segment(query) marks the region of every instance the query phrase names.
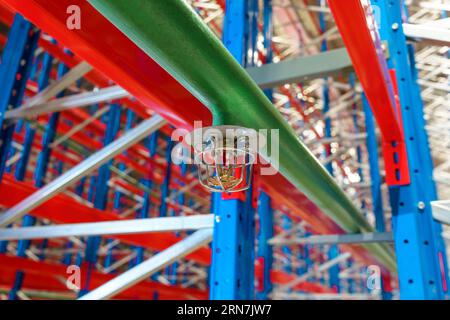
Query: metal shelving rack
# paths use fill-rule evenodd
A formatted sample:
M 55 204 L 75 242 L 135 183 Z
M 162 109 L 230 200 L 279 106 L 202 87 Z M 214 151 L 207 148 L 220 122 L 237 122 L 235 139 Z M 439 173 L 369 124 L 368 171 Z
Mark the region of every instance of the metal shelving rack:
M 342 8 L 344 0 L 226 0 L 188 0 L 187 4 L 258 84 L 302 142 L 326 170 L 316 176 L 330 175 L 343 193 L 335 202 L 341 204 L 348 198 L 359 213 L 350 223 L 338 214 L 334 216 L 301 190 L 281 174 L 271 177 L 257 177 L 248 191 L 235 194 L 210 194 L 198 183 L 196 166 L 173 163 L 171 154 L 176 143 L 170 138 L 176 128 L 190 131 L 197 119 L 211 125 L 211 112 L 186 88 L 121 31 L 98 6 L 99 1 L 0 0 L 0 47 L 2 54 L 0 69 L 0 209 L 0 298 L 5 299 L 365 299 L 448 299 L 448 275 L 445 242 L 449 238 L 447 228 L 433 217 L 432 201 L 449 199 L 448 178 L 449 164 L 446 124 L 449 112 L 448 103 L 448 5 L 439 1 L 425 1 L 345 0 L 345 5 L 354 8 L 352 20 Z M 67 19 L 75 13 L 73 5 L 81 10 L 81 29 L 68 28 Z M 79 269 L 81 279 L 75 286 L 66 284 Z M 379 36 L 379 43 L 370 37 L 371 18 L 377 21 L 372 32 Z M 386 262 L 393 258 L 395 248 L 396 269 Z M 445 203 L 438 204 L 445 221 Z

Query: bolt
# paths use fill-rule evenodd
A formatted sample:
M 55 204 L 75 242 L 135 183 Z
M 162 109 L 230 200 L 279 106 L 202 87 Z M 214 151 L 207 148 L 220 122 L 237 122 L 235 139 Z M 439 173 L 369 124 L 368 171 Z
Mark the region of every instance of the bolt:
M 418 209 L 420 210 L 424 210 L 426 205 L 425 204 L 423 201 L 419 201 L 418 204 Z
M 399 28 L 399 24 L 398 23 L 394 23 L 393 25 L 392 23 L 392 29 L 393 31 L 397 31 Z
M 215 219 L 216 223 L 220 223 L 221 220 L 220 216 L 215 216 Z

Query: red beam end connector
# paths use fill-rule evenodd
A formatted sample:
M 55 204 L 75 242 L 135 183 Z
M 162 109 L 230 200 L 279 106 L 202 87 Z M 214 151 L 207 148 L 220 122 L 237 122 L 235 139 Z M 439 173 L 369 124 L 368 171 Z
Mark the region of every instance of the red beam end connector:
M 386 182 L 388 186 L 405 185 L 410 184 L 410 179 L 408 161 L 405 141 L 404 140 L 404 134 L 401 116 L 400 100 L 399 97 L 395 70 L 391 69 L 389 72 L 394 91 L 397 117 L 400 131 L 400 138 L 395 140 L 389 141 L 382 137 L 382 150 L 384 159 L 386 175 Z

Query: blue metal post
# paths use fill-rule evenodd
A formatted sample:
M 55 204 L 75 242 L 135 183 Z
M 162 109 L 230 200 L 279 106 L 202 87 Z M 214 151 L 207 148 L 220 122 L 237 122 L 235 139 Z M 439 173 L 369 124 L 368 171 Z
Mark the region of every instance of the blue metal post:
M 110 167 L 114 161 L 110 160 L 99 168 L 98 173 L 96 185 L 96 193 L 94 202 L 94 206 L 98 209 L 105 210 L 107 202 L 107 197 L 109 189 L 107 185 L 111 175 Z M 113 142 L 120 128 L 121 109 L 120 105 L 112 104 L 108 113 L 108 117 L 106 135 L 103 143 L 105 146 Z
M 148 139 L 148 145 L 147 147 L 149 151 L 150 157 L 154 158 L 157 152 L 158 143 L 159 131 L 155 131 Z M 151 193 L 145 193 L 144 200 L 145 198 L 144 205 L 146 205 L 142 208 L 142 212 L 150 213 L 151 205 Z M 137 251 L 136 263 L 142 262 L 144 257 L 144 248 L 138 248 Z M 145 181 L 145 185 L 152 189 L 153 183 L 150 179 Z M 157 281 L 158 275 L 159 277 L 160 272 L 157 272 L 151 276 L 151 280 Z M 154 300 L 158 300 L 158 296 L 157 292 L 154 292 L 153 297 Z
M 372 207 L 375 218 L 375 228 L 377 232 L 385 232 L 386 228 L 383 205 L 383 200 L 381 187 L 382 185 L 382 181 L 379 169 L 379 160 L 377 144 L 377 139 L 375 129 L 373 114 L 365 94 L 362 95 L 363 109 L 365 114 L 366 138 L 366 144 L 368 155 L 370 170 L 371 191 L 372 199 Z M 383 300 L 392 300 L 392 293 L 385 290 L 385 286 L 382 281 L 382 294 Z
M 11 94 L 14 103 L 7 107 L 12 109 L 20 105 L 23 98 L 17 98 L 17 90 L 21 91 L 20 96 L 23 97 L 26 83 L 32 69 L 33 53 L 37 43 L 40 33 L 32 30 L 33 34 L 30 38 L 30 32 L 33 26 L 24 20 L 21 16 L 16 16 L 14 24 L 19 24 L 19 30 L 14 28 L 18 27 L 14 25 L 9 35 L 12 36 L 11 42 L 15 40 L 14 35 L 15 32 L 26 33 L 17 38 L 27 39 L 25 45 L 22 49 L 26 57 L 21 56 L 23 60 L 19 61 L 18 71 L 21 76 L 21 81 L 17 81 L 18 76 L 15 76 L 13 81 L 19 82 Z M 15 178 L 20 181 L 24 180 L 26 173 L 31 150 L 36 130 L 27 123 L 26 128 L 25 137 L 20 159 L 16 167 Z M 51 67 L 51 61 L 46 57 L 43 63 L 41 73 L 38 81 L 39 91 L 47 86 Z M 21 289 L 23 280 L 26 275 L 20 270 L 16 272 L 13 288 L 9 293 L 8 297 L 11 301 L 17 298 L 17 292 Z M 7 148 L 2 151 L 7 152 L 3 155 L 8 155 L 8 145 L 12 139 L 12 133 L 14 130 L 14 124 L 10 124 L 9 128 L 2 130 L 3 145 Z M 25 257 L 25 253 L 31 242 L 30 240 L 19 240 L 17 254 L 20 257 Z M 35 222 L 35 218 L 27 215 L 22 220 L 22 226 L 32 226 Z M 25 70 L 20 71 L 21 67 L 25 67 Z M 4 64 L 10 61 L 4 60 Z M 25 25 L 28 28 L 22 29 Z
M 434 168 L 428 137 L 425 130 L 425 116 L 423 110 L 423 102 L 421 98 L 420 87 L 417 82 L 418 76 L 415 60 L 415 53 L 413 45 L 409 44 L 407 47 L 408 51 L 409 62 L 412 80 L 412 84 L 414 97 L 412 105 L 412 110 L 416 113 L 417 120 L 414 124 L 415 126 L 414 130 L 418 142 L 421 167 L 421 174 L 425 177 L 426 189 L 429 193 L 430 201 L 436 200 L 438 198 L 436 185 L 433 179 L 433 170 Z M 446 246 L 441 235 L 443 231 L 441 223 L 431 218 L 431 225 L 436 248 L 438 252 L 438 259 L 443 291 L 446 299 L 450 299 L 450 294 L 448 290 L 449 280 L 448 264 L 446 252 Z M 417 173 L 417 169 L 413 172 Z
M 259 284 L 259 290 L 256 295 L 257 299 L 262 300 L 267 300 L 269 295 L 272 290 L 272 285 L 270 277 L 273 261 L 273 248 L 267 243 L 273 236 L 274 232 L 273 227 L 273 214 L 270 197 L 262 191 L 259 196 L 258 205 L 259 224 L 258 249 L 257 258 L 262 264 L 262 271 L 261 284 Z
M 17 108 L 22 102 L 27 82 L 32 68 L 34 53 L 40 33 L 26 20 L 21 16 L 17 14 L 14 19 L 14 21 L 8 36 L 8 40 L 4 50 L 0 66 L 0 89 L 2 93 L 0 96 L 0 138 L 2 142 L 0 149 L 0 181 L 1 181 L 10 150 L 10 146 L 15 126 L 14 123 L 5 124 L 3 120 L 5 112 L 11 109 Z
M 259 230 L 258 239 L 258 247 L 257 258 L 262 265 L 262 276 L 259 280 L 256 298 L 260 300 L 267 300 L 272 290 L 271 273 L 273 262 L 273 248 L 267 242 L 272 238 L 274 233 L 273 224 L 273 211 L 271 207 L 271 201 L 269 196 L 264 191 L 260 191 L 258 202 Z M 263 5 L 263 31 L 264 47 L 266 51 L 266 63 L 271 63 L 273 58 L 272 46 L 273 26 L 272 0 L 264 0 Z M 273 90 L 267 88 L 264 92 L 271 101 L 272 99 Z
M 75 193 L 82 198 L 83 198 L 84 194 L 84 191 L 86 183 L 86 177 L 82 177 L 76 186 L 75 189 Z
M 149 214 L 151 206 L 151 193 L 146 191 L 143 196 L 144 199 L 142 207 L 139 213 L 139 218 L 145 218 L 149 217 Z M 146 141 L 150 157 L 153 158 L 156 153 L 157 145 L 158 132 L 154 132 Z M 136 257 L 132 263 L 136 265 L 143 262 L 145 249 L 141 247 L 136 247 Z M 142 179 L 141 183 L 149 189 L 152 189 L 153 183 L 152 179 Z
M 66 265 L 70 265 L 72 264 L 72 260 L 73 254 L 68 252 L 69 253 L 65 253 L 62 260 L 62 263 Z M 67 250 L 69 250 L 73 248 L 73 243 L 70 241 L 69 241 L 65 244 L 64 248 Z
M 37 187 L 41 187 L 44 185 L 44 181 L 51 155 L 52 151 L 51 145 L 56 137 L 56 133 L 57 127 L 59 120 L 59 113 L 52 113 L 52 114 L 46 127 L 43 137 L 42 145 L 43 147 L 38 157 L 37 163 L 37 167 L 35 173 L 35 184 Z M 66 73 L 68 69 L 62 62 L 58 66 L 58 79 L 62 77 Z M 54 60 L 47 55 L 44 58 L 44 64 L 47 63 L 47 59 L 49 59 L 48 62 L 50 64 L 50 68 L 53 61 Z M 64 93 L 60 93 L 57 97 L 61 97 Z
M 174 262 L 173 264 L 169 266 L 169 274 L 172 278 L 170 281 L 172 285 L 175 285 L 177 281 L 177 274 L 178 262 Z M 184 193 L 180 193 L 177 197 L 177 202 L 180 206 L 184 206 L 185 202 L 185 197 Z M 185 177 L 187 173 L 187 164 L 183 162 L 180 166 L 181 176 Z M 176 179 L 174 183 L 178 183 L 180 187 L 184 186 L 184 183 L 178 179 Z M 175 217 L 175 210 L 171 209 L 171 215 Z M 176 236 L 180 238 L 180 232 L 176 232 Z M 183 151 L 181 152 L 184 152 L 184 148 Z
M 329 285 L 339 290 L 340 289 L 339 276 L 340 267 L 337 264 L 329 269 Z M 324 78 L 323 95 L 323 113 L 327 114 L 330 109 L 330 96 L 328 82 L 327 84 L 328 78 L 326 77 Z M 324 138 L 332 138 L 332 126 L 330 117 L 326 117 L 325 122 L 325 131 Z M 331 245 L 328 251 L 328 255 L 329 259 L 333 259 L 339 255 L 339 249 L 337 245 Z M 322 34 L 326 32 L 326 22 L 324 13 L 320 11 L 319 16 L 319 24 Z M 325 164 L 325 167 L 330 174 L 334 176 L 334 173 L 332 161 Z M 324 39 L 321 44 L 321 51 L 323 52 L 328 50 L 328 45 L 326 39 Z M 326 156 L 331 156 L 331 146 L 332 145 L 328 144 L 325 149 Z M 324 0 L 318 0 L 318 5 L 322 5 Z
M 288 246 L 283 246 L 282 245 L 281 250 L 286 257 L 286 259 L 290 262 L 283 267 L 283 268 L 286 273 L 290 273 L 293 272 L 291 264 L 292 262 L 292 252 L 290 247 Z M 285 232 L 286 231 L 290 230 L 292 227 L 292 222 L 290 218 L 286 215 L 281 216 L 282 222 L 282 228 Z
M 112 159 L 99 168 L 95 188 L 94 206 L 96 209 L 105 210 L 107 205 L 107 198 L 109 189 L 107 184 L 111 175 L 110 167 L 113 163 Z M 82 288 L 79 293 L 79 297 L 89 292 L 90 278 L 98 258 L 97 252 L 101 242 L 101 236 L 92 236 L 87 239 L 85 254 L 85 261 L 87 264 L 87 273 Z M 120 128 L 121 113 L 121 109 L 120 105 L 112 104 L 108 113 L 107 114 L 107 123 L 105 137 L 103 143 L 105 146 L 113 142 Z
M 339 275 L 340 271 L 340 266 L 337 264 L 330 268 L 329 273 L 329 286 L 339 292 L 341 291 L 341 287 Z M 328 254 L 328 259 L 332 260 L 332 259 L 336 258 L 340 255 L 340 251 L 337 245 L 332 245 L 329 247 Z
M 350 275 L 350 278 L 348 280 L 348 292 L 350 293 L 354 293 L 355 291 L 355 281 Z M 347 268 L 352 268 L 354 263 L 352 259 L 349 259 L 347 262 Z
M 253 227 L 252 214 L 248 212 L 248 207 L 245 202 L 238 199 L 222 200 L 220 194 L 213 196 L 218 200 L 214 209 L 215 217 L 215 223 L 213 244 L 212 249 L 213 255 L 211 269 L 211 290 L 210 295 L 211 299 L 249 299 L 253 298 L 253 252 L 249 252 L 244 248 L 253 247 L 253 235 L 248 226 Z
M 383 206 L 383 201 L 381 188 L 382 182 L 379 169 L 379 160 L 376 134 L 372 110 L 365 95 L 363 93 L 362 99 L 365 116 L 366 134 L 367 134 L 366 143 L 370 168 L 370 174 L 372 201 L 373 210 L 375 217 L 376 230 L 379 232 L 385 232 L 385 220 Z
M 210 299 L 254 299 L 254 224 L 251 191 L 247 191 L 246 196 L 246 201 L 239 199 L 223 199 L 221 194 L 214 194 L 213 199 L 213 211 L 215 215 L 214 235 L 212 246 L 212 263 L 210 273 Z M 248 46 L 249 6 L 254 10 L 255 1 L 235 0 L 227 0 L 223 32 L 223 41 L 225 45 L 238 62 L 245 64 L 245 58 Z
M 324 83 L 322 94 L 323 94 L 323 113 L 326 114 L 330 109 L 330 98 L 328 82 L 328 78 L 326 77 L 323 79 Z M 324 136 L 327 138 L 331 138 L 332 134 L 331 129 L 331 117 L 326 117 L 325 122 L 325 132 Z M 319 15 L 319 25 L 322 33 L 326 32 L 326 24 L 325 17 L 324 13 L 320 12 Z M 325 38 L 321 43 L 321 51 L 323 52 L 328 50 L 328 44 Z M 324 165 L 325 167 L 330 174 L 333 175 L 333 167 L 331 161 Z M 326 156 L 331 156 L 331 148 L 330 144 L 327 144 L 325 152 Z M 322 0 L 318 0 L 318 5 L 322 5 Z
M 163 217 L 168 216 L 168 205 L 167 200 L 170 194 L 170 185 L 172 173 L 172 157 L 171 155 L 174 143 L 170 137 L 167 137 L 166 140 L 167 144 L 165 152 L 166 152 L 165 156 L 166 164 L 167 164 L 166 173 L 163 182 L 161 186 L 161 195 L 160 216 Z M 173 266 L 172 265 L 165 268 L 164 273 L 168 276 L 170 275 L 170 271 Z
M 161 199 L 160 212 L 160 216 L 163 217 L 167 216 L 168 206 L 166 200 L 170 193 L 170 189 L 169 188 L 171 179 L 172 163 L 172 159 L 171 155 L 174 144 L 170 137 L 167 137 L 166 157 L 165 158 L 167 166 L 166 170 L 166 174 L 164 178 L 163 183 L 161 187 Z
M 125 132 L 131 129 L 133 125 L 134 119 L 135 121 L 135 116 L 134 112 L 130 109 L 128 109 L 126 115 L 127 115 L 126 122 L 124 130 Z M 114 192 L 113 203 L 113 210 L 116 212 L 120 210 L 121 206 L 122 193 L 117 190 Z M 109 267 L 113 264 L 114 260 L 112 252 L 115 246 L 111 246 L 113 247 L 109 247 L 108 251 L 106 254 L 104 261 L 104 266 L 105 268 Z M 125 171 L 127 166 L 121 161 L 118 165 L 118 169 L 121 171 Z M 107 239 L 107 244 L 111 243 L 114 239 Z M 126 151 L 122 154 L 127 155 Z
M 263 26 L 263 31 L 264 47 L 266 51 L 266 64 L 271 63 L 273 60 L 272 39 L 273 35 L 273 15 L 272 0 L 264 0 L 263 19 L 264 17 Z M 263 92 L 272 100 L 272 89 L 267 89 Z
M 314 262 L 312 259 L 310 254 L 311 246 L 312 245 L 304 245 L 303 248 L 303 258 L 305 262 L 305 271 L 303 272 L 307 272 L 314 266 Z M 305 232 L 305 237 L 311 236 L 313 234 L 309 232 Z
M 410 58 L 402 25 L 401 2 L 397 0 L 371 0 L 372 6 L 378 6 L 381 13 L 380 33 L 382 40 L 386 41 L 389 49 L 390 55 L 388 62 L 389 68 L 395 68 L 401 106 L 404 133 L 407 147 L 411 181 L 410 186 L 390 187 L 390 197 L 393 214 L 393 229 L 395 242 L 400 289 L 400 298 L 405 299 L 444 299 L 447 290 L 448 276 L 445 258 L 445 247 L 439 229 L 432 217 L 430 202 L 435 199 L 434 186 L 430 172 L 432 165 L 429 148 L 425 138 L 422 103 L 417 92 L 418 88 L 414 83 L 413 71 L 415 67 Z
M 360 126 L 358 122 L 357 107 L 358 107 L 357 103 L 353 103 L 352 106 L 352 117 L 354 128 L 356 133 L 360 133 Z M 352 71 L 349 76 L 349 80 L 350 86 L 352 90 L 355 90 L 355 86 L 356 78 L 354 73 Z M 357 161 L 360 165 L 362 162 L 362 155 L 361 146 L 358 144 L 356 148 L 357 160 Z M 357 171 L 360 177 L 362 183 L 364 180 L 363 170 L 359 167 Z M 362 208 L 366 207 L 365 206 L 364 200 L 362 200 Z M 355 96 L 354 94 L 353 97 Z

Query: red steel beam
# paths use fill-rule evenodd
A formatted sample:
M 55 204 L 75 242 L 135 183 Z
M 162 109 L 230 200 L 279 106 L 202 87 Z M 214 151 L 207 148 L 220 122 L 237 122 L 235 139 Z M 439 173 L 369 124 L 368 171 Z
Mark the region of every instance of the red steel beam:
M 123 220 L 117 214 L 88 207 L 77 202 L 64 194 L 60 194 L 30 212 L 35 217 L 48 219 L 56 223 L 70 223 L 93 222 Z M 132 245 L 144 247 L 153 250 L 162 251 L 182 239 L 171 233 L 154 233 L 152 234 L 124 235 L 119 235 L 111 237 Z M 2 182 L 0 185 L 0 205 L 10 207 L 16 204 L 34 192 L 36 188 L 28 183 L 16 181 L 11 175 L 5 174 Z M 201 264 L 206 265 L 210 264 L 210 250 L 206 248 L 201 248 L 186 257 Z
M 90 222 L 111 221 L 120 219 L 118 215 L 112 212 L 104 211 L 88 207 L 77 202 L 66 195 L 60 194 L 33 210 L 30 214 L 39 218 L 45 218 L 57 223 L 75 223 Z M 16 181 L 11 175 L 5 174 L 2 182 L 0 185 L 0 205 L 6 207 L 11 207 L 28 196 L 37 189 L 28 183 Z M 159 234 L 121 235 L 111 237 L 129 244 L 140 246 L 153 250 L 161 251 L 181 240 L 173 234 L 167 233 L 161 233 Z M 358 246 L 341 246 L 347 251 L 352 253 L 357 260 L 363 263 L 374 264 L 374 259 L 365 250 Z M 190 259 L 204 265 L 210 265 L 210 250 L 207 248 L 201 248 L 186 257 L 186 259 Z M 328 223 L 324 219 L 323 224 Z
M 206 123 L 211 123 L 211 113 L 183 87 L 115 27 L 102 16 L 89 4 L 84 0 L 61 0 L 57 1 L 35 0 L 1 0 L 13 8 L 43 30 L 57 39 L 60 43 L 69 48 L 78 56 L 86 61 L 109 78 L 115 81 L 139 100 L 160 114 L 177 127 L 186 127 L 193 128 L 193 120 L 202 120 Z M 81 30 L 68 30 L 66 23 L 69 16 L 66 12 L 69 5 L 79 5 L 81 12 Z M 190 117 L 185 116 L 186 112 L 192 113 Z
M 202 104 L 168 74 L 85 1 L 74 1 L 64 0 L 52 2 L 41 0 L 1 0 L 15 9 L 69 48 L 76 54 L 122 86 L 139 100 L 165 117 L 174 125 L 184 128 L 191 129 L 194 121 L 201 120 L 207 125 L 211 123 L 211 113 Z M 278 173 L 277 175 L 264 177 L 262 182 L 269 194 L 276 193 L 279 202 L 284 202 L 287 197 L 290 208 L 306 219 L 312 221 L 318 229 L 322 229 L 322 225 L 337 226 L 326 217 L 300 192 Z M 71 4 L 79 5 L 83 14 L 82 19 L 82 28 L 78 30 L 68 30 L 65 24 L 67 19 L 66 8 Z
M 203 125 L 211 125 L 211 112 L 165 71 L 84 0 L 61 0 L 57 1 L 35 0 L 0 0 L 16 10 L 43 30 L 51 35 L 82 59 L 86 61 L 109 78 L 115 81 L 139 100 L 144 105 L 160 114 L 175 126 L 189 130 L 193 128 L 194 121 L 203 121 Z M 341 229 L 318 209 L 316 205 L 309 200 L 280 174 L 272 176 L 265 176 L 260 179 L 263 187 L 276 202 L 284 204 L 298 216 L 311 223 L 313 228 L 319 233 L 344 233 Z M 67 16 L 66 12 L 67 6 L 76 4 L 80 7 L 82 14 L 81 30 L 69 30 L 66 25 Z M 362 248 L 358 248 L 359 255 L 365 260 L 367 256 Z
M 0 281 L 0 286 L 11 288 L 14 282 L 16 270 L 20 270 L 26 272 L 22 289 L 28 289 L 60 291 L 69 291 L 66 286 L 65 281 L 68 276 L 66 271 L 67 266 L 60 264 L 41 261 L 35 261 L 28 259 L 0 254 L 0 268 L 1 272 Z M 148 280 L 144 280 L 129 288 L 115 297 L 115 299 L 151 299 L 154 292 L 158 293 L 158 299 L 199 299 L 204 300 L 209 296 L 207 291 L 188 288 L 182 288 L 178 286 L 169 286 Z M 89 290 L 93 290 L 103 284 L 117 276 L 112 274 L 104 274 L 93 270 L 90 276 L 90 281 Z M 86 267 L 80 267 L 82 282 L 87 272 Z
M 302 281 L 294 286 L 292 289 L 294 290 L 315 293 L 336 293 L 336 290 L 323 285 L 314 283 L 307 281 Z M 291 274 L 285 272 L 281 270 L 271 270 L 270 275 L 271 282 L 274 284 L 283 285 L 295 280 L 298 276 Z M 261 264 L 257 262 L 255 265 L 255 277 L 261 284 L 263 277 L 263 269 Z M 263 288 L 259 287 L 259 291 L 262 291 Z
M 335 289 L 330 288 L 320 284 L 314 283 L 308 281 L 304 281 L 297 284 L 292 288 L 295 290 L 316 293 L 338 293 Z M 280 270 L 272 270 L 270 276 L 272 283 L 282 285 L 287 284 L 295 280 L 298 276 L 286 273 Z
M 35 24 L 51 35 L 81 58 L 126 89 L 141 102 L 166 118 L 175 126 L 192 130 L 194 121 L 201 120 L 205 126 L 211 124 L 211 112 L 157 64 L 84 0 L 63 0 L 50 2 L 43 0 L 0 0 L 19 12 Z M 293 203 L 292 209 L 302 215 L 306 213 L 313 215 L 320 215 L 319 210 L 315 205 L 304 206 L 305 203 L 310 203 L 303 194 L 296 190 L 285 178 L 278 174 L 272 177 L 264 177 L 264 183 L 270 193 L 275 185 L 277 189 L 282 190 L 283 198 L 289 198 L 289 202 Z M 81 8 L 82 16 L 82 25 L 80 30 L 69 30 L 66 26 L 67 13 L 66 15 L 67 6 L 77 4 Z
M 2 273 L 0 280 L 0 286 L 10 287 L 13 286 L 15 271 L 20 270 L 26 272 L 23 285 L 23 289 L 47 290 L 64 292 L 68 290 L 65 284 L 61 279 L 66 279 L 67 275 L 66 270 L 67 266 L 60 264 L 41 261 L 34 261 L 29 259 L 1 254 L 0 257 L 0 269 Z M 157 292 L 160 299 L 207 299 L 208 295 L 206 291 L 175 286 L 168 286 L 152 281 L 146 280 L 137 284 L 115 297 L 118 299 L 150 299 L 153 292 Z M 321 293 L 336 293 L 334 289 L 321 285 L 305 281 L 296 285 L 293 289 L 306 292 Z M 279 270 L 271 270 L 271 281 L 275 284 L 279 284 L 283 285 L 295 280 L 296 276 L 284 272 Z M 105 274 L 95 271 L 91 275 L 90 285 L 89 290 L 92 290 L 115 277 L 115 275 Z M 256 264 L 255 272 L 257 276 L 261 273 L 262 269 Z M 81 267 L 81 276 L 87 273 L 85 267 Z
M 410 183 L 406 149 L 403 132 L 400 122 L 401 116 L 396 104 L 394 85 L 389 74 L 385 57 L 382 48 L 374 18 L 370 10 L 370 5 L 363 5 L 360 0 L 328 0 L 330 8 L 354 66 L 355 71 L 362 85 L 381 132 L 383 140 L 383 152 L 386 171 L 386 180 L 389 185 L 404 185 Z
M 13 21 L 14 17 L 14 13 L 12 9 L 4 5 L 0 5 L 0 21 L 5 24 L 7 25 L 11 25 Z

